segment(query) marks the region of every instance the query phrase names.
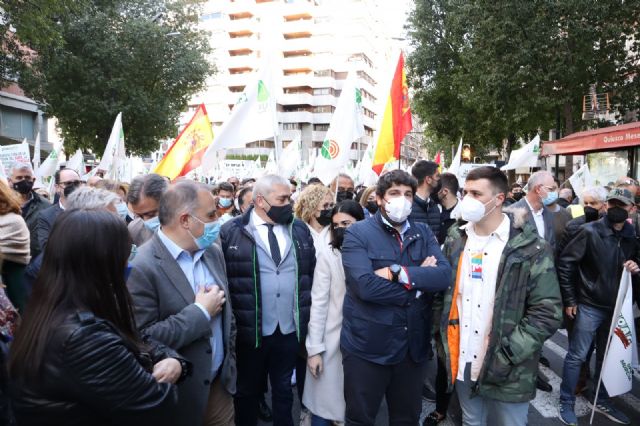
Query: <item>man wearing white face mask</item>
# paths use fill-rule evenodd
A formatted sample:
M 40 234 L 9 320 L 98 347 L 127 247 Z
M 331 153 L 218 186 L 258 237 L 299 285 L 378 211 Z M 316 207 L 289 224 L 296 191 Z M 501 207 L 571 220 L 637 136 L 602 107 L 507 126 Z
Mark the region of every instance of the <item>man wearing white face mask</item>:
M 343 307 L 344 317 L 341 338 L 344 372 L 344 391 L 346 403 L 346 425 L 374 424 L 382 398 L 386 397 L 389 409 L 389 425 L 417 425 L 421 410 L 421 393 L 427 359 L 430 349 L 431 309 L 432 293 L 443 290 L 450 285 L 451 267 L 441 252 L 435 236 L 427 225 L 408 220 L 418 181 L 402 170 L 394 170 L 380 177 L 376 190 L 376 200 L 380 210 L 367 220 L 355 223 L 347 229 L 343 243 L 342 256 L 347 288 Z
M 460 205 L 461 218 L 469 223 L 463 226 L 452 225 L 443 252 L 456 272 L 453 284 L 435 297 L 434 304 L 434 322 L 437 326 L 436 342 L 439 354 L 447 367 L 447 382 L 451 391 L 454 384 L 462 410 L 464 426 L 487 425 L 487 411 L 493 410 L 492 424 L 506 426 L 526 425 L 529 401 L 535 397 L 538 361 L 544 341 L 556 331 L 561 321 L 561 298 L 551 248 L 538 235 L 535 228 L 527 221 L 526 210 L 511 207 L 503 211 L 502 207 L 508 190 L 507 178 L 500 170 L 492 167 L 481 167 L 470 172 L 465 183 L 465 196 Z
M 528 220 L 536 229 L 540 237 L 544 239 L 549 243 L 553 250 L 555 250 L 556 241 L 554 229 L 554 216 L 552 211 L 547 207 L 557 201 L 558 195 L 558 187 L 554 180 L 553 175 L 547 171 L 542 170 L 534 173 L 530 176 L 527 184 L 528 190 L 526 196 L 516 203 L 511 206 L 515 208 L 523 208 L 527 209 L 528 215 Z

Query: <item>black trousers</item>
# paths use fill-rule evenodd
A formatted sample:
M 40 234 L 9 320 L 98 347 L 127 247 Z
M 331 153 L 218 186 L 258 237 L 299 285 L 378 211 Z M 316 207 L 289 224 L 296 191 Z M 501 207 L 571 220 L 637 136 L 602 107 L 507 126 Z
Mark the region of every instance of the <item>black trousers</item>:
M 440 357 L 436 357 L 437 359 L 437 372 L 435 385 L 436 395 L 436 405 L 435 410 L 440 414 L 446 416 L 451 397 L 452 394 L 447 392 L 448 382 L 446 364 Z
M 295 367 L 298 350 L 298 342 L 295 332 L 283 336 L 278 327 L 273 335 L 262 337 L 262 347 L 256 348 L 238 347 L 236 351 L 237 377 L 237 390 L 234 400 L 236 426 L 253 426 L 257 424 L 259 399 L 264 392 L 264 381 L 268 374 L 272 393 L 272 413 L 274 426 L 293 426 L 292 411 L 293 395 L 291 387 L 291 378 Z
M 408 356 L 398 364 L 392 365 L 383 365 L 372 363 L 343 350 L 344 384 L 344 390 L 346 405 L 346 412 L 345 425 L 350 426 L 373 426 L 383 397 L 386 397 L 389 415 L 388 424 L 394 426 L 408 425 L 413 426 L 418 424 L 421 411 L 421 393 L 426 367 L 426 360 L 416 364 Z

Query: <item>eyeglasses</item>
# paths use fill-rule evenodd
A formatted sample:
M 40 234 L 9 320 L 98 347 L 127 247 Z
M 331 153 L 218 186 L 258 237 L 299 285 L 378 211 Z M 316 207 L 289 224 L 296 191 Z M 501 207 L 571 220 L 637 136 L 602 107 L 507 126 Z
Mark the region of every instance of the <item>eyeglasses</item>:
M 71 181 L 61 182 L 58 184 L 64 187 L 73 186 L 78 186 L 84 183 L 84 181 L 80 180 L 73 180 Z

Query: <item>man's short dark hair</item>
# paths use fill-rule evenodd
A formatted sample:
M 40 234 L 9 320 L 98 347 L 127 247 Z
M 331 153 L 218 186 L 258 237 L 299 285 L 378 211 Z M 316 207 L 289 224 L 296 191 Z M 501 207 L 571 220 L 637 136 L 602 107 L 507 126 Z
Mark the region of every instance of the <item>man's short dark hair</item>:
M 158 214 L 161 225 L 167 225 L 176 217 L 185 212 L 193 212 L 198 206 L 198 192 L 203 191 L 208 192 L 212 191 L 210 187 L 202 183 L 189 180 L 182 180 L 173 184 L 170 188 L 165 191 L 160 200 Z
M 497 168 L 488 166 L 484 166 L 471 170 L 465 179 L 468 181 L 474 181 L 482 179 L 486 179 L 489 180 L 495 195 L 502 193 L 506 195 L 509 190 L 508 180 L 505 174 Z
M 401 170 L 393 170 L 380 177 L 376 189 L 376 193 L 379 197 L 383 198 L 385 194 L 388 189 L 395 185 L 403 185 L 410 186 L 414 195 L 416 192 L 418 183 L 417 183 L 416 179 L 406 172 Z
M 518 183 L 513 183 L 511 186 L 511 190 L 516 189 L 514 188 L 518 188 L 522 189 L 522 185 Z
M 441 187 L 449 190 L 452 194 L 457 195 L 459 189 L 459 185 L 458 178 L 454 174 L 450 173 L 444 173 L 440 175 L 440 179 Z
M 423 183 L 425 178 L 429 176 L 433 176 L 436 172 L 438 168 L 438 164 L 434 162 L 425 160 L 420 160 L 414 164 L 411 170 L 412 176 L 417 180 L 419 185 Z
M 219 193 L 219 191 L 225 191 L 229 192 L 233 194 L 235 191 L 233 184 L 232 184 L 228 182 L 220 182 L 217 186 L 217 191 L 215 192 Z
M 140 202 L 142 196 L 151 198 L 159 202 L 162 196 L 167 189 L 169 184 L 165 178 L 157 174 L 154 173 L 135 177 L 132 181 L 129 187 L 129 191 L 127 194 L 127 202 L 135 206 Z
M 296 180 L 294 179 L 289 179 L 290 184 L 297 187 L 298 184 Z
M 309 185 L 314 184 L 322 184 L 322 182 L 319 178 L 315 177 L 311 177 L 310 179 L 309 177 L 308 183 Z

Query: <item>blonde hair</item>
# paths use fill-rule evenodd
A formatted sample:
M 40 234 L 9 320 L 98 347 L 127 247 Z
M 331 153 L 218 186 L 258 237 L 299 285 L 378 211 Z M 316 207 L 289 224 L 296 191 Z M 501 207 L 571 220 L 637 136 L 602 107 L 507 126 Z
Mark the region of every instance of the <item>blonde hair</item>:
M 2 181 L 0 181 L 0 215 L 4 215 L 10 213 L 21 214 L 21 202 L 19 198 L 18 194 L 11 189 Z
M 333 192 L 327 187 L 323 185 L 308 185 L 302 192 L 295 202 L 294 211 L 295 215 L 306 223 L 310 223 L 312 217 L 314 217 L 317 209 L 327 194 L 331 195 L 333 198 Z
M 364 190 L 360 198 L 360 202 L 359 203 L 362 207 L 366 207 L 368 200 L 369 196 L 376 191 L 376 186 L 370 186 Z

